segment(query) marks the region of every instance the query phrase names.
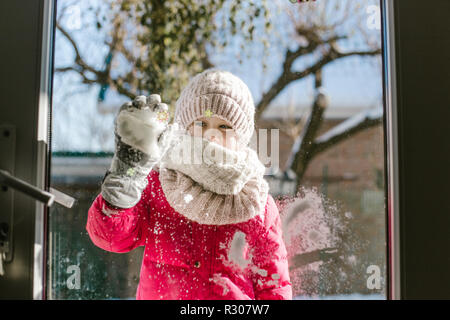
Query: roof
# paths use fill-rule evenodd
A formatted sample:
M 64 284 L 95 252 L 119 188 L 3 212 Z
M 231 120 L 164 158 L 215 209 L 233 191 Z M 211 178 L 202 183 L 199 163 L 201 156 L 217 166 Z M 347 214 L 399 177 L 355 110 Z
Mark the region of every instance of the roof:
M 59 184 L 70 184 L 74 183 L 91 184 L 97 184 L 102 181 L 102 179 L 105 173 L 110 166 L 112 158 L 112 154 L 101 152 L 97 153 L 61 152 L 52 153 L 51 166 L 51 177 L 52 183 Z
M 294 118 L 299 118 L 303 115 L 308 115 L 312 106 L 298 106 L 293 108 L 288 106 L 274 106 L 269 108 L 263 113 L 262 118 L 263 120 L 278 119 L 286 117 L 292 118 L 292 113 L 294 116 Z M 340 120 L 349 118 L 361 112 L 371 108 L 370 106 L 352 107 L 348 107 L 334 106 L 326 109 L 324 116 L 326 120 L 327 119 L 334 120 L 332 119 Z

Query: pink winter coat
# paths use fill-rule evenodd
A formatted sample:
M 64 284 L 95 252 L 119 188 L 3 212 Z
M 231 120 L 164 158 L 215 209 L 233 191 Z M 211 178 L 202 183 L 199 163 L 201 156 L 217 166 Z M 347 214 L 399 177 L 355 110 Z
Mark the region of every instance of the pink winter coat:
M 279 212 L 272 196 L 268 195 L 264 221 L 258 216 L 242 223 L 223 225 L 205 225 L 187 219 L 172 208 L 167 201 L 160 184 L 158 171 L 151 171 L 148 177 L 148 184 L 142 195 L 141 199 L 133 208 L 121 209 L 120 214 L 108 216 L 101 211 L 103 207 L 111 209 L 99 193 L 89 209 L 86 228 L 93 243 L 104 250 L 120 253 L 127 252 L 139 246 L 145 246 L 136 299 L 202 300 L 247 300 L 292 299 L 292 288 L 289 275 L 286 249 L 282 239 Z M 242 268 L 228 259 L 229 247 L 236 231 L 244 232 L 246 243 L 243 258 L 251 262 Z

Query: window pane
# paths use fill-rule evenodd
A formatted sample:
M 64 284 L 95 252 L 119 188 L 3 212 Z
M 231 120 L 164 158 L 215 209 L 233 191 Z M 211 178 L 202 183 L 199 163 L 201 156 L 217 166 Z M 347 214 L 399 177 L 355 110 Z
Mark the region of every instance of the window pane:
M 52 299 L 135 299 L 145 247 L 141 246 L 127 253 L 108 252 L 94 245 L 86 230 L 87 212 L 99 194 L 103 178 L 111 163 L 115 148 L 114 121 L 121 105 L 138 95 L 158 93 L 167 104 L 172 119 L 180 92 L 194 75 L 210 67 L 216 67 L 232 72 L 247 84 L 252 94 L 255 107 L 255 138 L 252 142 L 267 170 L 265 177 L 280 214 L 284 243 L 286 247 L 294 299 L 329 298 L 386 299 L 385 170 L 384 164 L 381 35 L 379 2 L 374 0 L 320 0 L 303 3 L 287 0 L 270 1 L 256 0 L 243 2 L 231 1 L 164 1 L 78 1 L 60 0 L 58 4 L 53 101 L 51 186 L 78 199 L 72 209 L 51 206 L 49 220 L 48 297 Z

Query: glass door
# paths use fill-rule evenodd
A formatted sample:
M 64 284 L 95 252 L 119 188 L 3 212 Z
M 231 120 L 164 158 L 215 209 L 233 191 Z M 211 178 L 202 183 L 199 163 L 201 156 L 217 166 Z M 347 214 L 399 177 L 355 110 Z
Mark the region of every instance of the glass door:
M 48 220 L 48 236 L 46 293 L 47 299 L 135 299 L 145 246 L 121 254 L 104 251 L 93 244 L 86 230 L 88 210 L 99 193 L 103 177 L 111 162 L 114 150 L 114 120 L 121 105 L 137 96 L 158 93 L 167 104 L 172 118 L 176 101 L 181 91 L 195 74 L 212 67 L 228 70 L 242 79 L 251 90 L 255 105 L 255 149 L 267 168 L 265 177 L 278 207 L 283 225 L 283 238 L 287 251 L 294 299 L 387 299 L 386 215 L 387 197 L 384 132 L 382 41 L 380 0 L 323 0 L 300 2 L 287 0 L 215 1 L 133 1 L 129 0 L 81 1 L 59 0 L 57 4 L 52 106 L 50 186 L 76 199 L 71 209 L 57 205 L 50 208 Z

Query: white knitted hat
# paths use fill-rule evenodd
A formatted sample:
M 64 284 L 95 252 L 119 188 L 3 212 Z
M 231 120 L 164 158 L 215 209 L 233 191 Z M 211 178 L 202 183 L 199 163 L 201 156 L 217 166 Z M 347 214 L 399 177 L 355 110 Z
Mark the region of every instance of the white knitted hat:
M 181 125 L 182 128 L 187 129 L 192 122 L 201 117 L 213 116 L 217 116 L 229 122 L 237 133 L 240 143 L 247 146 L 253 134 L 254 128 L 254 120 L 255 108 L 252 95 L 247 85 L 238 77 L 227 71 L 216 68 L 210 68 L 194 76 L 182 91 L 176 103 L 175 113 L 175 117 L 174 121 Z

